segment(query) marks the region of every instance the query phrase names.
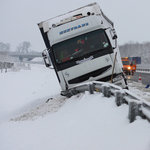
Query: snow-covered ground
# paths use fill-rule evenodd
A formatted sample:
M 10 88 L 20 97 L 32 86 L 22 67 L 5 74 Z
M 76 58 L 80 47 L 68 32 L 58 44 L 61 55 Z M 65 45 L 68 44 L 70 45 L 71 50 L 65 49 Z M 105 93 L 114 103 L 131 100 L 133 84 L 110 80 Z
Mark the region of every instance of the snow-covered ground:
M 140 83 L 129 80 L 128 79 L 128 83 L 130 91 L 131 91 L 137 95 L 148 101 L 150 101 L 150 86 L 149 88 L 145 88 L 146 86 Z
M 101 93 L 97 93 L 91 96 L 88 92 L 70 98 L 68 99 L 59 95 L 61 89 L 56 78 L 54 70 L 50 70 L 43 65 L 31 65 L 31 70 L 22 70 L 15 72 L 10 70 L 6 73 L 0 73 L 0 146 L 0 150 L 150 150 L 150 123 L 146 120 L 144 120 L 139 117 L 134 122 L 130 124 L 128 118 L 128 106 L 125 104 L 118 107 L 116 106 L 114 97 L 106 98 Z M 150 90 L 145 91 L 144 86 L 142 91 L 139 87 L 140 85 L 134 82 L 129 82 L 129 89 L 136 94 L 148 100 L 150 96 Z

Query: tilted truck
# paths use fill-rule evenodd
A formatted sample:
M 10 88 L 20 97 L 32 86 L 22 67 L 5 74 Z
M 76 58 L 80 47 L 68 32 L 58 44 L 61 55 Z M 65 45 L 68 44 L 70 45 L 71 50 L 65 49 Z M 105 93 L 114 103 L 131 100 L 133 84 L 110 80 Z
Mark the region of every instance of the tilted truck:
M 92 81 L 96 81 L 111 82 L 122 87 L 123 88 L 127 88 L 127 83 L 122 69 L 123 67 L 121 60 L 120 53 L 117 44 L 117 36 L 115 31 L 113 22 L 109 19 L 104 14 L 97 3 L 93 3 L 77 9 L 64 14 L 42 22 L 38 23 L 39 28 L 46 46 L 46 50 L 43 51 L 43 57 L 46 65 L 48 68 L 51 64 L 53 66 L 62 90 L 60 95 L 69 96 L 69 89 L 76 86 L 81 83 L 84 83 Z

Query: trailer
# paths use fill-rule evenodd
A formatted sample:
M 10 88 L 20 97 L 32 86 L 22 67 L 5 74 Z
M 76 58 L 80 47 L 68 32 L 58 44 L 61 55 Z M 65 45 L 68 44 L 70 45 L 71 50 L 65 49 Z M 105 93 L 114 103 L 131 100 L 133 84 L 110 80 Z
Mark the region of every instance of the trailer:
M 113 22 L 104 14 L 97 3 L 93 3 L 69 12 L 39 23 L 38 24 L 41 33 L 47 49 L 43 51 L 43 56 L 45 63 L 46 67 L 53 66 L 62 90 L 60 95 L 69 96 L 69 89 L 81 84 L 92 81 L 97 81 L 110 82 L 114 84 L 118 85 L 125 89 L 128 88 L 127 84 L 126 79 L 123 72 L 123 67 L 117 42 L 117 35 L 114 26 Z

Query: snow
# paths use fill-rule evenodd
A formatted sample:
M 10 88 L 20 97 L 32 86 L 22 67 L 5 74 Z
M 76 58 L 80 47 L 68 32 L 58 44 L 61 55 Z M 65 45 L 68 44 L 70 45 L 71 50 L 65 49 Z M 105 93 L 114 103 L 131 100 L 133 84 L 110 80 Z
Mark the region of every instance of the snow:
M 150 102 L 150 88 L 145 89 L 147 88 L 144 87 L 146 86 L 140 83 L 129 80 L 128 81 L 129 88 L 131 92 L 136 94 L 137 96 L 142 98 Z
M 42 57 L 40 58 L 35 58 L 30 61 L 33 62 L 31 61 L 35 62 L 43 62 L 43 58 Z
M 128 116 L 128 105 L 124 104 L 119 107 L 116 106 L 114 97 L 107 98 L 101 93 L 96 93 L 90 96 L 89 92 L 85 92 L 85 94 L 76 95 L 68 99 L 59 95 L 61 89 L 57 80 L 54 70 L 46 68 L 44 65 L 31 64 L 31 70 L 21 70 L 18 72 L 14 72 L 10 70 L 6 73 L 0 73 L 0 87 L 1 91 L 0 96 L 0 150 L 49 150 L 49 149 L 56 150 L 123 150 L 150 150 L 150 124 L 147 120 L 137 117 L 133 123 L 129 123 Z M 129 89 L 136 94 L 145 98 L 149 97 L 149 91 L 147 91 L 147 95 L 145 95 L 145 91 L 139 93 L 138 88 L 134 87 L 135 83 L 129 83 Z

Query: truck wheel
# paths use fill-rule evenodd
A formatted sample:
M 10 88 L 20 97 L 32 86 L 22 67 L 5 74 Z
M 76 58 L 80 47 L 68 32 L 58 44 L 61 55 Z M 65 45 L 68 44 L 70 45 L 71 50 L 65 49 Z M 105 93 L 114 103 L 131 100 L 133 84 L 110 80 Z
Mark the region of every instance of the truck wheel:
M 131 71 L 129 70 L 128 74 L 129 72 L 129 75 L 131 75 Z
M 129 88 L 127 86 L 125 89 L 129 90 Z

